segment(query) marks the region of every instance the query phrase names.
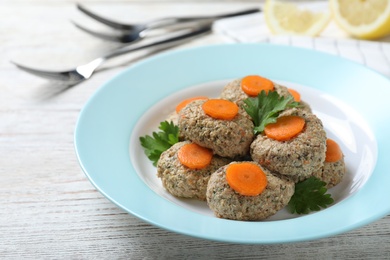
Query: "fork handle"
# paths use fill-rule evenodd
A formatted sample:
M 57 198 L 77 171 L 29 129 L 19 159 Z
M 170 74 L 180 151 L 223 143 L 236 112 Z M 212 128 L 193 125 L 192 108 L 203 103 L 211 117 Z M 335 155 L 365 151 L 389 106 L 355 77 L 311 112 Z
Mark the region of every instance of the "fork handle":
M 179 23 L 184 23 L 200 21 L 207 21 L 211 22 L 215 21 L 219 19 L 238 16 L 250 14 L 259 12 L 262 10 L 258 8 L 251 8 L 253 9 L 249 9 L 237 12 L 223 14 L 221 15 L 207 16 L 203 16 L 181 17 L 171 17 L 163 18 L 149 22 L 148 23 L 147 27 L 150 29 L 154 28 L 158 28 Z
M 149 48 L 157 46 L 162 49 L 172 47 L 180 44 L 190 40 L 197 36 L 211 32 L 212 22 L 207 22 L 194 27 L 188 32 L 166 38 L 165 39 L 146 44 L 140 45 L 128 45 L 124 47 L 117 49 L 112 52 L 105 55 L 100 59 L 106 60 L 124 54 L 135 51 Z
M 207 20 L 214 21 L 218 19 L 231 17 L 249 14 L 254 13 L 261 12 L 262 9 L 256 8 L 249 9 L 237 12 L 222 14 L 223 15 L 204 16 L 182 17 L 171 17 L 163 18 L 148 22 L 146 28 L 143 29 L 159 28 L 177 23 L 193 22 L 202 20 L 207 21 Z M 77 4 L 77 8 L 82 12 L 95 20 L 104 24 L 112 28 L 120 30 L 133 30 L 138 25 L 125 24 L 119 23 L 105 18 L 98 15 L 86 8 L 81 4 Z

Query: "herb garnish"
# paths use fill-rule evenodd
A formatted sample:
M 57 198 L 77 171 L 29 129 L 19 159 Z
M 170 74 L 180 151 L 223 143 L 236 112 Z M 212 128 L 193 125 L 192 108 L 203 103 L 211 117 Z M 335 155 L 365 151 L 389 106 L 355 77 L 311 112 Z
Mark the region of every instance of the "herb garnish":
M 291 213 L 303 214 L 307 214 L 311 211 L 318 211 L 322 208 L 326 208 L 326 207 L 334 202 L 334 201 L 330 194 L 324 194 L 327 192 L 326 183 L 317 178 L 313 176 L 300 182 L 295 185 L 295 191 L 293 196 L 288 204 L 288 207 Z
M 156 166 L 159 159 L 162 153 L 163 152 L 179 141 L 179 127 L 172 122 L 165 121 L 160 123 L 159 129 L 163 131 L 161 131 L 152 133 L 152 136 L 147 135 L 143 137 L 140 137 L 140 141 L 142 146 L 144 147 L 144 151 L 148 158 L 152 161 L 154 166 Z
M 277 118 L 280 113 L 287 108 L 295 107 L 299 106 L 299 102 L 295 102 L 291 96 L 287 97 L 281 96 L 275 91 L 269 91 L 268 94 L 264 91 L 261 91 L 257 97 L 250 97 L 244 100 L 244 107 L 245 111 L 249 114 L 254 122 L 255 127 L 254 130 L 255 134 L 261 133 L 264 129 L 267 124 L 271 123 L 275 123 Z

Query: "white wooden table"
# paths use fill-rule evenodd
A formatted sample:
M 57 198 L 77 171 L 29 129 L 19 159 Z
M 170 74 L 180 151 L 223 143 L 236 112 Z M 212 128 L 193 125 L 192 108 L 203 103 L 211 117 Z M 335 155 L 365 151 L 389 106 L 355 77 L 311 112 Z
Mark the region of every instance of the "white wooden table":
M 64 91 L 43 80 L 17 70 L 9 61 L 13 60 L 28 65 L 54 69 L 69 68 L 97 56 L 117 45 L 96 39 L 78 30 L 71 24 L 70 19 L 82 22 L 91 22 L 76 10 L 73 1 L 61 0 L 56 1 L 0 0 L 0 201 L 0 259 L 197 259 L 201 258 L 214 259 L 269 259 L 390 259 L 390 216 L 353 231 L 333 237 L 307 242 L 277 245 L 248 245 L 228 244 L 203 240 L 172 233 L 146 223 L 116 207 L 98 192 L 87 179 L 78 164 L 74 149 L 73 136 L 76 121 L 80 111 L 88 99 L 100 85 L 139 57 L 129 56 L 118 66 L 99 72 L 89 81 Z M 128 22 L 172 14 L 201 14 L 230 11 L 259 5 L 257 1 L 107 1 L 83 1 L 85 5 L 98 12 Z M 221 36 L 213 34 L 199 39 L 180 48 L 222 42 Z

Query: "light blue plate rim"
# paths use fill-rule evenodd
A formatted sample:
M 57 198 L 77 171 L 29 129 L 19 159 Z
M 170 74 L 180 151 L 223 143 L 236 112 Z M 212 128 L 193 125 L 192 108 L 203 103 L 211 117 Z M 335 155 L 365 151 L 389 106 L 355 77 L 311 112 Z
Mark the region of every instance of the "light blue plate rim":
M 213 45 L 167 52 L 137 63 L 122 72 L 101 86 L 85 105 L 80 114 L 75 131 L 75 149 L 81 167 L 93 185 L 106 197 L 119 207 L 145 221 L 162 228 L 182 234 L 211 240 L 235 243 L 258 244 L 282 243 L 304 241 L 328 237 L 355 229 L 379 219 L 390 213 L 390 191 L 386 184 L 390 183 L 389 165 L 390 141 L 386 134 L 390 132 L 390 105 L 388 101 L 390 94 L 390 80 L 378 73 L 358 64 L 332 55 L 295 47 L 256 43 L 254 44 L 227 44 Z M 161 197 L 150 189 L 138 176 L 130 161 L 129 152 L 129 141 L 134 126 L 145 111 L 159 100 L 184 88 L 207 82 L 241 77 L 249 74 L 259 74 L 272 78 L 313 87 L 340 98 L 357 111 L 368 123 L 378 143 L 378 153 L 377 164 L 371 177 L 362 189 L 352 196 L 320 212 L 292 219 L 267 222 L 253 222 L 233 221 L 206 216 L 181 207 Z

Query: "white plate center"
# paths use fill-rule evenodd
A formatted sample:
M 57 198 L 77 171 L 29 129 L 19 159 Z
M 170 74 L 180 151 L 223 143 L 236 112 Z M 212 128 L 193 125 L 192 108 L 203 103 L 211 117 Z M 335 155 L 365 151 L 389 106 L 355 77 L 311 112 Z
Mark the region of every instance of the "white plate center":
M 352 108 L 345 104 L 337 98 L 310 87 L 302 86 L 289 82 L 274 80 L 277 82 L 290 88 L 295 89 L 300 92 L 302 100 L 310 104 L 314 113 L 321 119 L 328 136 L 338 142 L 345 156 L 345 161 L 347 169 L 347 173 L 341 183 L 328 191 L 337 203 L 349 197 L 362 187 L 367 181 L 372 173 L 376 163 L 377 157 L 377 144 L 374 135 L 363 118 Z M 157 178 L 157 171 L 144 153 L 143 149 L 140 144 L 139 137 L 149 135 L 154 131 L 158 131 L 159 124 L 163 121 L 174 111 L 177 104 L 183 100 L 190 97 L 203 95 L 211 97 L 218 97 L 223 87 L 231 80 L 222 80 L 203 84 L 186 88 L 163 99 L 148 110 L 136 124 L 130 140 L 130 159 L 137 173 L 144 182 L 155 192 L 162 197 L 180 206 L 205 215 L 212 216 L 214 215 L 205 202 L 194 200 L 177 198 L 168 193 L 163 187 L 159 178 Z M 266 221 L 269 221 L 298 217 L 289 213 L 284 209 Z

